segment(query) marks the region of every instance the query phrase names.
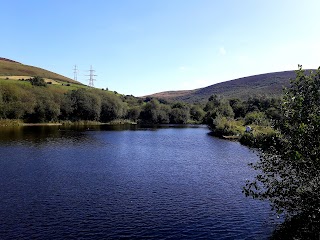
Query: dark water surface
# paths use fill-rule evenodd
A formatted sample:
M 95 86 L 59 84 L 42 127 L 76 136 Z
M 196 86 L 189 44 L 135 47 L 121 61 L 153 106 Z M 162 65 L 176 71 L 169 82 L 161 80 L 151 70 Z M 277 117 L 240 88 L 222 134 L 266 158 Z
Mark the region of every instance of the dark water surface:
M 270 236 L 275 225 L 274 217 L 266 203 L 245 198 L 241 191 L 246 179 L 252 177 L 255 172 L 246 165 L 257 158 L 255 154 L 238 143 L 218 139 L 208 135 L 208 129 L 204 127 L 190 128 L 144 128 L 122 129 L 103 126 L 86 129 L 76 129 L 55 127 L 0 128 L 0 239 L 117 239 L 121 238 L 134 239 L 265 239 Z

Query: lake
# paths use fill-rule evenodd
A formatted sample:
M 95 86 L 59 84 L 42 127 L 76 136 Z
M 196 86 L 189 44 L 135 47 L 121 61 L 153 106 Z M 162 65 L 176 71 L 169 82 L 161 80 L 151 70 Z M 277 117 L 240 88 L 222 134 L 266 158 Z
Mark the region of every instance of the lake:
M 71 128 L 59 126 L 29 126 L 16 128 L 0 128 L 0 239 L 180 239 L 266 239 L 271 235 L 276 223 L 275 217 L 267 203 L 246 198 L 241 191 L 246 179 L 254 177 L 254 172 L 247 164 L 257 160 L 256 154 L 238 143 L 219 139 L 208 135 L 209 130 L 205 126 L 189 127 L 157 127 L 121 126 L 115 127 L 103 126 Z

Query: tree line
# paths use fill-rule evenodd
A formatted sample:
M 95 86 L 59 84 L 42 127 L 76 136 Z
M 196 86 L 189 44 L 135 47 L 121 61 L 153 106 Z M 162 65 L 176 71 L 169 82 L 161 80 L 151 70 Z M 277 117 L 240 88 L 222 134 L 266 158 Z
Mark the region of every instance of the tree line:
M 255 123 L 259 124 L 270 118 L 276 118 L 278 115 L 278 100 L 262 97 L 250 98 L 245 101 L 237 99 L 227 100 L 215 95 L 210 97 L 207 103 L 190 104 L 182 102 L 170 102 L 166 100 L 148 97 L 144 98 L 138 98 L 131 95 L 122 95 L 115 92 L 98 89 L 81 87 L 76 89 L 68 90 L 49 85 L 40 77 L 29 78 L 26 82 L 0 81 L 0 119 L 20 119 L 26 122 L 38 123 L 43 122 L 74 121 L 86 121 L 109 122 L 118 119 L 126 119 L 134 122 L 152 124 L 184 124 L 188 123 L 207 124 L 212 127 L 220 118 L 237 119 L 246 119 L 247 124 Z

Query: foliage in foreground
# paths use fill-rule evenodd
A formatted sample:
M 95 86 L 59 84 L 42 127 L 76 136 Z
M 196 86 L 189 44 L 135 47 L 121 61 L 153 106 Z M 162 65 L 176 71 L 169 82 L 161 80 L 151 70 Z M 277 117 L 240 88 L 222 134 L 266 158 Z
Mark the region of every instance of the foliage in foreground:
M 293 218 L 288 219 L 280 225 L 277 228 L 273 233 L 270 239 L 274 240 L 293 239 L 299 239 L 303 240 L 310 239 L 318 240 L 319 238 L 320 230 L 320 226 L 319 222 L 315 218 L 311 217 L 307 214 L 300 214 L 298 215 L 291 217 Z
M 244 189 L 245 194 L 254 198 L 264 200 L 269 200 L 272 206 L 279 214 L 283 213 L 289 218 L 293 216 L 305 216 L 312 225 L 320 225 L 320 117 L 320 67 L 316 72 L 309 75 L 305 74 L 300 65 L 296 73 L 296 79 L 291 82 L 290 88 L 286 90 L 281 110 L 281 117 L 277 122 L 275 128 L 279 133 L 279 137 L 270 142 L 270 147 L 263 149 L 260 153 L 260 160 L 251 166 L 259 172 L 253 181 L 248 181 Z

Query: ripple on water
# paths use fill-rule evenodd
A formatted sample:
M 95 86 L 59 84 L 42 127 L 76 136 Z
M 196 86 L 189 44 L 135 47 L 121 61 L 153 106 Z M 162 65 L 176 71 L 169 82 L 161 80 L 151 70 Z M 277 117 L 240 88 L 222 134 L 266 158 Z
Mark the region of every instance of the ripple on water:
M 208 136 L 206 128 L 183 128 L 146 131 L 67 131 L 61 132 L 49 131 L 48 135 L 42 131 L 40 135 L 28 130 L 27 135 L 17 134 L 18 138 L 0 139 L 1 158 L 0 163 L 0 227 L 0 239 L 43 239 L 49 237 L 55 239 L 95 239 L 99 238 L 116 239 L 122 238 L 137 239 L 151 238 L 156 239 L 265 239 L 270 235 L 274 226 L 270 222 L 271 211 L 266 203 L 246 199 L 240 191 L 246 179 L 252 177 L 253 171 L 246 165 L 250 161 L 255 161 L 256 156 L 246 148 L 236 143 L 221 140 Z

